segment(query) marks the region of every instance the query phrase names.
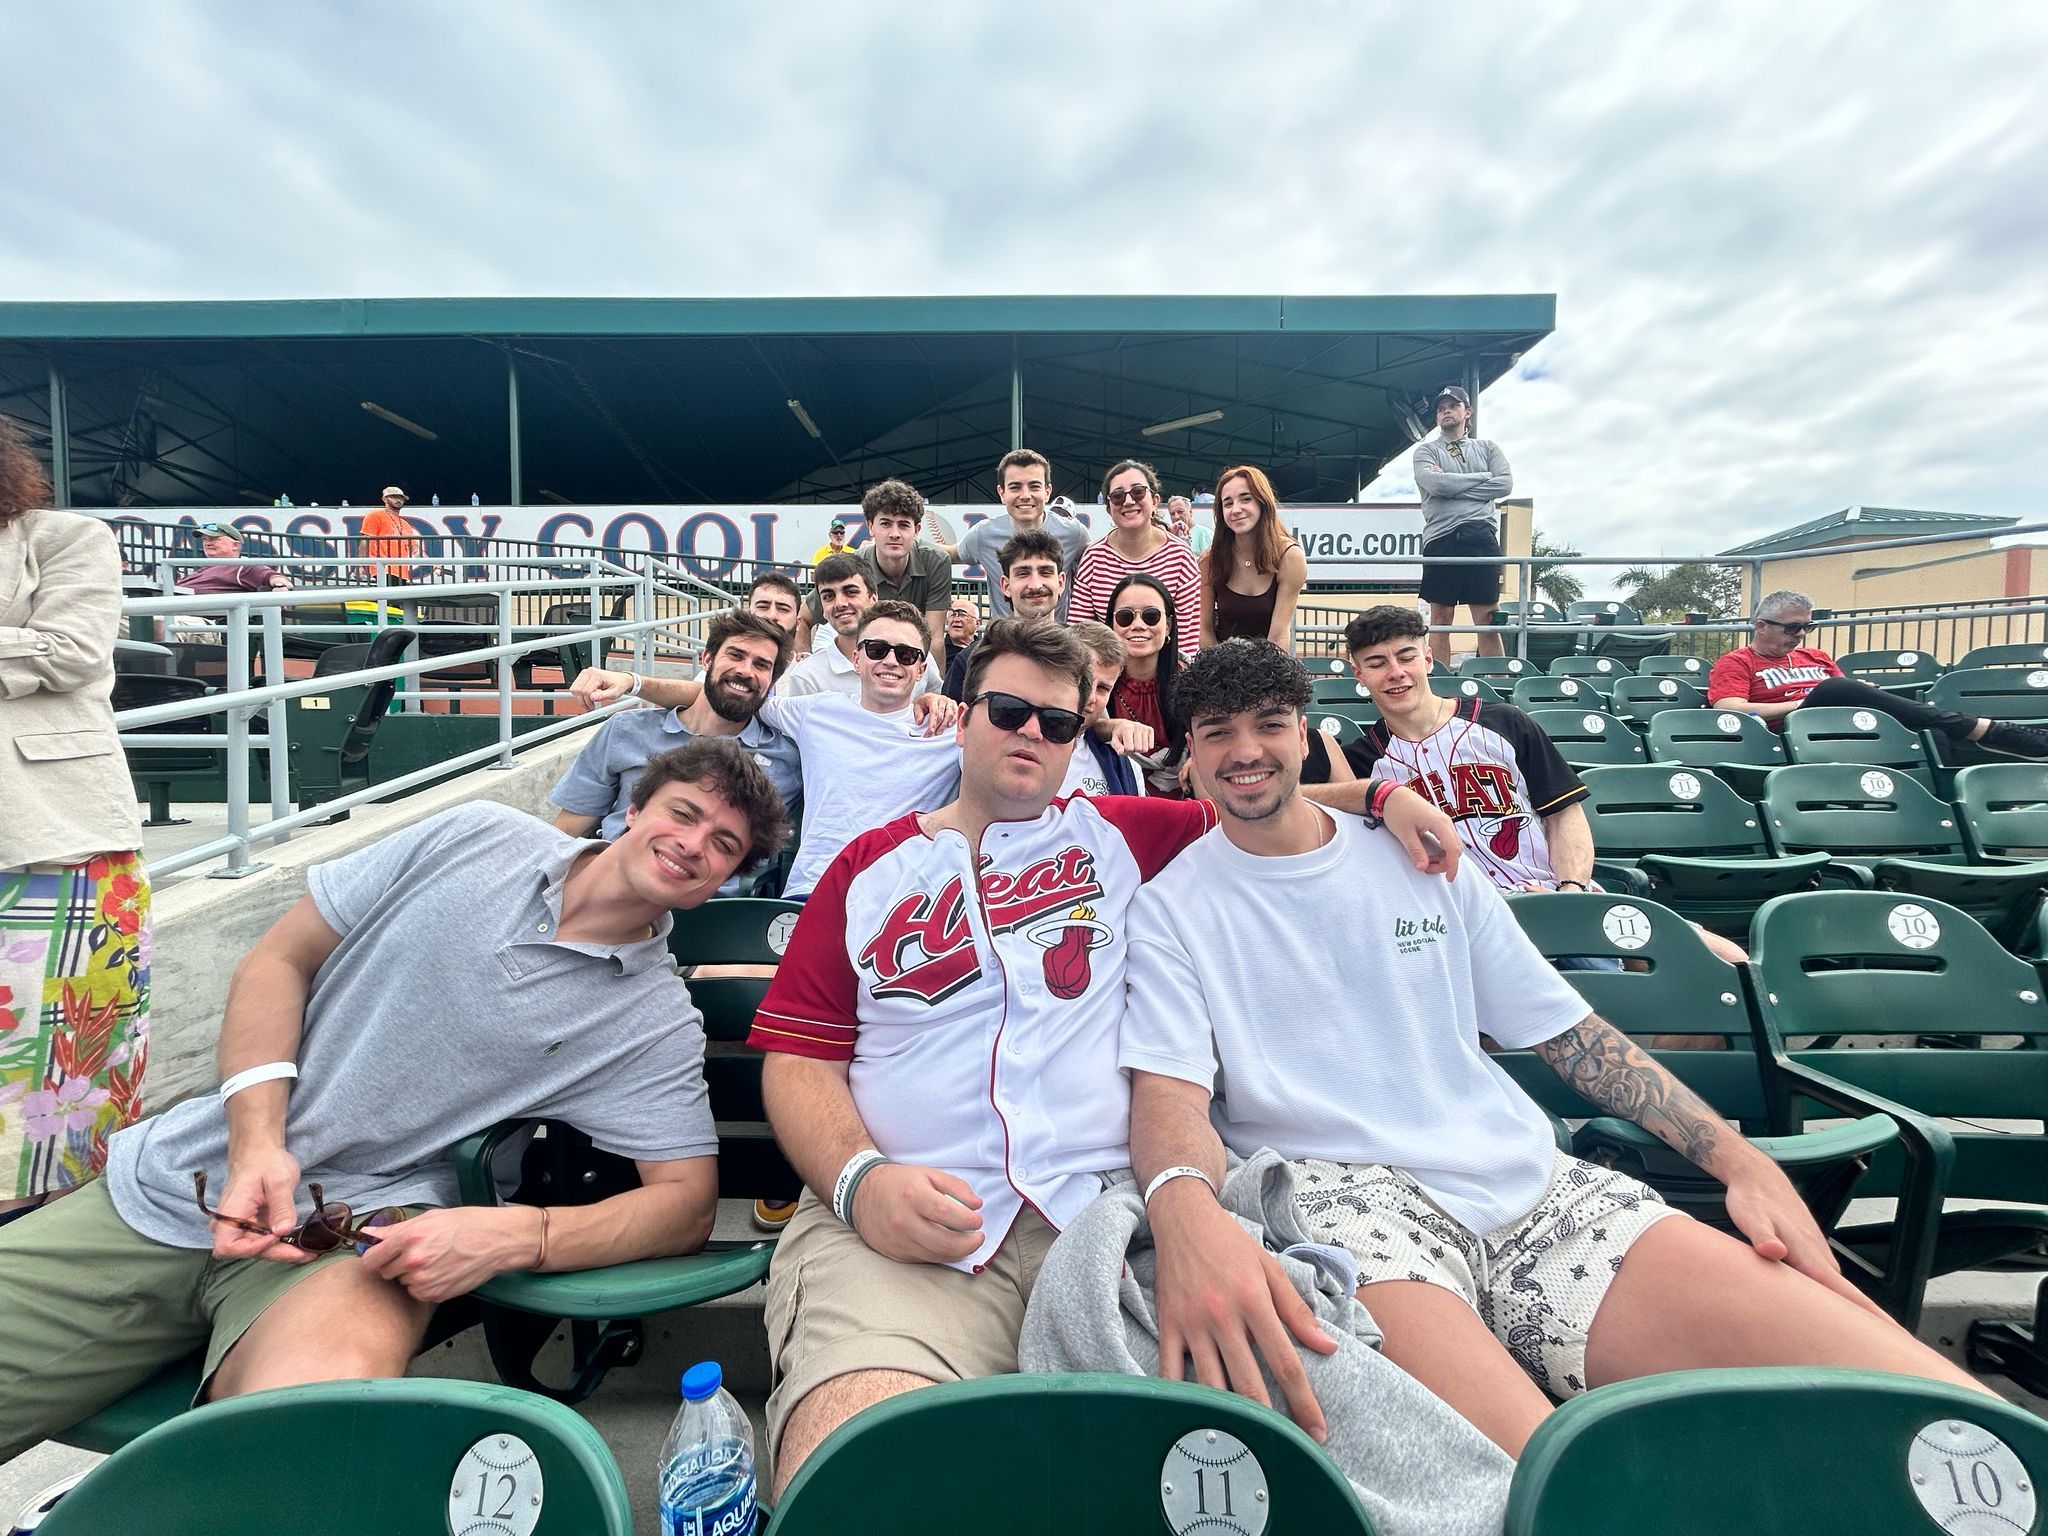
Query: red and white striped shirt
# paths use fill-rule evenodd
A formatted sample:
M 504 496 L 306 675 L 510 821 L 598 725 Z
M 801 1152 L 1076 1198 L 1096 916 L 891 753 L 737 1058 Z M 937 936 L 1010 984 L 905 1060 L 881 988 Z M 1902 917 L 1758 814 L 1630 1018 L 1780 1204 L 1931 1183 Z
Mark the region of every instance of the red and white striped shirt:
M 1116 1065 L 1127 947 L 1126 911 L 1140 886 L 1216 823 L 1212 805 L 1121 797 L 1056 799 L 1037 820 L 991 824 L 977 852 L 954 830 L 925 835 L 914 812 L 864 834 L 842 849 L 808 900 L 749 1038 L 760 1049 L 848 1063 L 853 1100 L 878 1149 L 900 1161 L 944 1169 L 965 1181 L 982 1200 L 983 1244 L 954 1267 L 972 1272 L 986 1264 L 1027 1202 L 1060 1228 L 1100 1192 L 1102 1172 L 1128 1166 L 1129 1087 Z
M 1156 552 L 1136 564 L 1125 559 L 1105 538 L 1089 546 L 1080 559 L 1068 597 L 1069 619 L 1085 618 L 1110 623 L 1109 600 L 1118 583 L 1135 571 L 1156 577 L 1172 596 L 1180 649 L 1191 652 L 1198 647 L 1200 634 L 1200 576 L 1197 558 L 1186 544 L 1169 536 Z M 1134 589 L 1140 599 L 1150 594 Z

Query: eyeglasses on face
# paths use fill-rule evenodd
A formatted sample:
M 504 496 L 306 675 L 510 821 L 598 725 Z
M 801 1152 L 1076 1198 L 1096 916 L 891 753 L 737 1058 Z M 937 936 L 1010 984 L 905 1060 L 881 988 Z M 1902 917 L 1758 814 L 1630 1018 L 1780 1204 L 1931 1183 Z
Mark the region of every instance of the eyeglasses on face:
M 1113 625 L 1118 628 L 1127 628 L 1140 621 L 1147 626 L 1158 626 L 1165 617 L 1163 610 L 1155 605 L 1141 608 L 1119 607 L 1112 616 Z
M 1149 499 L 1152 493 L 1148 485 L 1141 484 L 1134 487 L 1120 488 L 1109 491 L 1107 498 L 1111 505 L 1123 505 L 1126 501 L 1139 502 Z
M 279 1237 L 279 1241 L 311 1253 L 326 1253 L 347 1244 L 372 1243 L 382 1240 L 374 1228 L 389 1226 L 405 1219 L 405 1213 L 397 1208 L 382 1208 L 358 1219 L 346 1203 L 326 1203 L 322 1186 L 317 1182 L 310 1185 L 316 1213 L 296 1229 Z M 206 1205 L 206 1174 L 202 1171 L 193 1173 L 196 1200 L 200 1210 L 209 1218 L 257 1235 L 272 1235 L 269 1227 L 257 1221 L 226 1215 Z
M 859 649 L 869 660 L 878 663 L 893 655 L 895 660 L 904 667 L 913 667 L 919 665 L 928 653 L 923 649 L 912 645 L 894 644 L 877 639 L 864 639 L 859 642 Z
M 988 720 L 1001 731 L 1020 731 L 1030 716 L 1037 715 L 1043 739 L 1052 744 L 1065 744 L 1073 741 L 1081 729 L 1082 717 L 1078 712 L 1056 707 L 1037 705 L 1006 692 L 986 691 L 967 699 L 964 708 L 970 711 L 978 704 L 985 706 Z

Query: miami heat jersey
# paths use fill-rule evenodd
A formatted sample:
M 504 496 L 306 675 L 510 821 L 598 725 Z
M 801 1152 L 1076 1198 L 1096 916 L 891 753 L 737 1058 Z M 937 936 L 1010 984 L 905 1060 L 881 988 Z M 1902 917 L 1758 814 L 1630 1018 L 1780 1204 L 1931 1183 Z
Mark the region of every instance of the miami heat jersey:
M 1516 891 L 1531 883 L 1548 888 L 1555 880 L 1540 819 L 1586 797 L 1586 788 L 1541 730 L 1517 707 L 1477 700 L 1460 700 L 1448 721 L 1425 740 L 1413 743 L 1393 734 L 1383 722 L 1376 723 L 1345 749 L 1356 774 L 1408 785 L 1434 802 L 1456 822 L 1469 854 L 1500 890 Z
M 1100 1173 L 1128 1165 L 1128 1085 L 1115 1063 L 1125 1000 L 1126 912 L 1139 887 L 1216 823 L 1208 802 L 1079 796 L 1055 801 L 1035 821 L 994 823 L 984 832 L 978 858 L 957 831 L 925 836 L 913 812 L 857 837 L 839 853 L 808 900 L 749 1036 L 755 1047 L 847 1063 L 855 1104 L 877 1147 L 894 1159 L 953 1172 L 982 1198 L 983 1245 L 955 1268 L 975 1271 L 987 1262 L 1028 1200 L 1055 1228 L 1065 1226 L 1101 1189 Z

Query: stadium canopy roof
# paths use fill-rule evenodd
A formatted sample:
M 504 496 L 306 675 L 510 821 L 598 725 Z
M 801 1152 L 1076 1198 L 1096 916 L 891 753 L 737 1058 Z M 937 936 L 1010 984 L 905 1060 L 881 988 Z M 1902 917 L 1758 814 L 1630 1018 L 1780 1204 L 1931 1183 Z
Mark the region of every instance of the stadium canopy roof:
M 1434 390 L 1457 381 L 1477 395 L 1553 329 L 1554 295 L 1301 297 L 1228 296 L 653 299 L 408 299 L 0 304 L 0 408 L 39 435 L 76 506 L 267 503 L 284 491 L 298 504 L 370 503 L 386 481 L 446 502 L 733 503 L 856 499 L 865 483 L 900 474 L 937 502 L 994 500 L 994 462 L 1019 439 L 1051 457 L 1057 491 L 1092 502 L 1102 471 L 1126 454 L 1151 459 L 1174 489 L 1213 480 L 1219 467 L 1244 460 L 1266 467 L 1289 500 L 1345 501 L 1428 428 Z
M 2020 521 L 2015 517 L 1989 517 L 1977 512 L 1916 512 L 1906 507 L 1845 507 L 1839 511 L 1720 552 L 1725 555 L 1781 555 L 1793 549 L 1819 549 L 1830 545 L 1867 544 L 1879 539 L 1918 539 L 1934 534 L 1979 532 L 1989 536 Z

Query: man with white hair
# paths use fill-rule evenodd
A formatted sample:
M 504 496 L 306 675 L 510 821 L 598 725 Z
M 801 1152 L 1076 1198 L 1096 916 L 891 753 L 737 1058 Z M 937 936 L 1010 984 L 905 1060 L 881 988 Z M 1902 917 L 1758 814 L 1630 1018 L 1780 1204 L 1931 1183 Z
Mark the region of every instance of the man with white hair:
M 1861 709 L 1889 715 L 1914 731 L 1936 731 L 1956 743 L 1969 741 L 1990 752 L 2027 759 L 2048 759 L 2048 729 L 1964 715 L 1901 696 L 1846 676 L 1826 650 L 1800 644 L 1813 627 L 1813 601 L 1803 592 L 1785 589 L 1766 594 L 1756 609 L 1751 643 L 1721 656 L 1710 672 L 1707 692 L 1714 708 L 1749 712 L 1777 731 L 1792 712 L 1805 705 Z

